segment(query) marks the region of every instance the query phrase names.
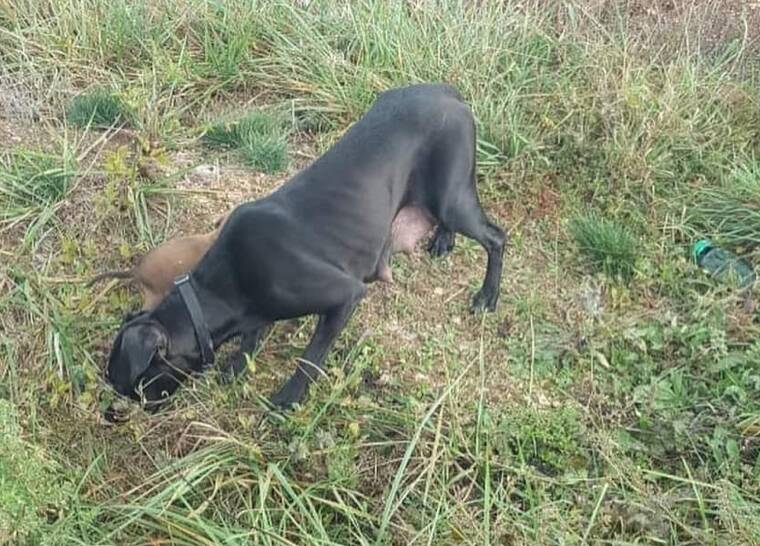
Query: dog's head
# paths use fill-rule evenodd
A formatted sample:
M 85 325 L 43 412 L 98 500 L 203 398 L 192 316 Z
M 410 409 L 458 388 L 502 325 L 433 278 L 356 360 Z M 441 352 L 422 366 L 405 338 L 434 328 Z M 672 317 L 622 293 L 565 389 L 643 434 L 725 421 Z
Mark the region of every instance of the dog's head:
M 172 394 L 187 377 L 200 368 L 200 359 L 194 338 L 185 339 L 186 335 L 171 337 L 164 326 L 147 313 L 139 313 L 130 320 L 124 322 L 115 339 L 109 357 L 106 370 L 106 379 L 119 394 L 141 402 L 149 409 L 155 409 Z

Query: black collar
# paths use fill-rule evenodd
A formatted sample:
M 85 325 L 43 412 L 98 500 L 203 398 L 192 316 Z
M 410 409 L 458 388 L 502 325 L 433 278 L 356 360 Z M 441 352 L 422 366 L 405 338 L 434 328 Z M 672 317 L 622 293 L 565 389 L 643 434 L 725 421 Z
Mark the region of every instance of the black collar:
M 189 275 L 184 275 L 177 278 L 174 282 L 189 314 L 200 349 L 203 367 L 206 368 L 213 366 L 215 357 L 212 337 L 210 333 L 191 281 Z

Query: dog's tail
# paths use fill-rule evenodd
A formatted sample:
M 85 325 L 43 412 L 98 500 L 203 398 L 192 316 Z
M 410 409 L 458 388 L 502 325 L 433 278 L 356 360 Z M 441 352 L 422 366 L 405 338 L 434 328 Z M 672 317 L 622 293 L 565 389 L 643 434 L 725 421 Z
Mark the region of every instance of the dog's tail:
M 97 275 L 88 281 L 86 286 L 89 287 L 98 282 L 102 280 L 107 278 L 130 279 L 134 276 L 132 270 L 114 270 L 112 271 L 107 271 Z

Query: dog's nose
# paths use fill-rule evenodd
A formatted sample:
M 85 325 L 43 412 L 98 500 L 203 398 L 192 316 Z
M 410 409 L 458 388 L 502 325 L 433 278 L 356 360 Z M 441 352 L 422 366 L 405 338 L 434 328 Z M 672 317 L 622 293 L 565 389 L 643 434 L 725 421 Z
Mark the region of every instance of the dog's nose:
M 121 414 L 115 410 L 116 409 L 112 406 L 107 407 L 103 413 L 103 416 L 106 421 L 110 423 L 115 423 L 119 422 L 123 420 L 123 418 Z
M 118 396 L 116 399 L 111 399 L 102 414 L 103 418 L 110 423 L 115 423 L 127 421 L 130 408 L 129 401 Z
M 112 404 L 106 408 L 103 413 L 103 418 L 108 422 L 113 424 L 125 422 L 129 420 L 128 410 L 120 408 L 114 404 Z

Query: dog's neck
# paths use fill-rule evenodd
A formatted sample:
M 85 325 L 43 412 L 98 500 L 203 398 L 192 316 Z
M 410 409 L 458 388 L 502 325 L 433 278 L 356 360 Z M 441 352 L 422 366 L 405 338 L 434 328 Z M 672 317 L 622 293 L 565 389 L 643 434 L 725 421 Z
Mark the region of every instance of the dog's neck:
M 215 349 L 227 340 L 241 333 L 239 329 L 243 318 L 243 313 L 218 297 L 214 292 L 204 288 L 195 283 L 193 287 L 199 304 L 210 333 Z M 195 337 L 195 328 L 185 304 L 176 287 L 172 290 L 152 313 L 154 319 L 163 325 L 171 340 L 190 333 Z

